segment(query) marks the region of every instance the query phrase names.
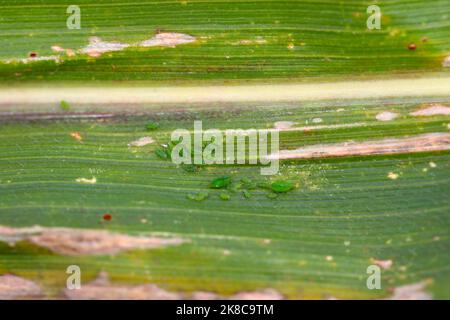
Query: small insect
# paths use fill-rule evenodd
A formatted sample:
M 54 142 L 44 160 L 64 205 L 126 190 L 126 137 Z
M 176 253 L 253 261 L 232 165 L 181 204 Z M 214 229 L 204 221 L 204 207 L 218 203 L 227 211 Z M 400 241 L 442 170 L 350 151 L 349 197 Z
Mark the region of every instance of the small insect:
M 244 187 L 249 190 L 255 189 L 257 188 L 257 184 L 249 179 L 250 178 L 242 178 L 241 181 Z
M 278 196 L 278 194 L 274 193 L 270 193 L 266 195 L 267 198 L 272 199 L 276 199 Z
M 71 110 L 70 109 L 70 104 L 66 101 L 62 100 L 60 103 L 60 108 L 65 111 Z
M 167 151 L 167 149 L 159 148 L 155 150 L 155 153 L 159 158 L 164 159 L 169 159 L 170 157 Z
M 271 184 L 267 182 L 259 182 L 258 184 L 257 182 L 257 187 L 264 189 L 271 189 Z
M 80 133 L 78 132 L 72 132 L 71 131 L 70 136 L 73 138 L 79 141 L 81 141 L 83 139 Z
M 197 166 L 193 164 L 184 164 L 180 167 L 185 171 L 191 173 L 198 172 L 199 170 L 198 166 Z
M 187 198 L 191 200 L 198 201 L 202 201 L 206 199 L 210 195 L 206 192 L 200 192 L 196 194 L 191 194 L 187 195 Z
M 237 192 L 242 189 L 243 185 L 243 184 L 239 182 L 240 183 L 236 183 L 229 187 L 228 189 L 232 192 Z
M 416 44 L 412 43 L 408 45 L 408 49 L 411 50 L 416 50 L 417 47 Z
M 221 199 L 225 201 L 231 200 L 229 199 L 231 198 L 230 195 L 227 193 L 222 193 L 219 195 L 220 199 Z
M 231 184 L 231 177 L 227 176 L 223 176 L 225 177 L 220 177 L 215 179 L 211 182 L 210 187 L 216 189 L 220 189 L 225 188 Z
M 289 191 L 294 188 L 294 184 L 288 181 L 285 181 L 280 180 L 276 181 L 271 184 L 271 188 L 274 192 L 279 193 L 284 193 Z
M 106 221 L 111 221 L 112 219 L 112 215 L 108 213 L 107 213 L 103 215 L 103 220 Z
M 243 190 L 242 192 L 244 197 L 248 199 L 249 197 L 250 199 L 252 195 L 251 194 L 248 190 Z
M 30 52 L 29 55 L 30 58 L 35 58 L 39 55 L 35 52 Z
M 151 122 L 146 125 L 146 130 L 149 131 L 153 131 L 159 128 L 160 124 L 159 126 L 159 123 L 155 122 Z

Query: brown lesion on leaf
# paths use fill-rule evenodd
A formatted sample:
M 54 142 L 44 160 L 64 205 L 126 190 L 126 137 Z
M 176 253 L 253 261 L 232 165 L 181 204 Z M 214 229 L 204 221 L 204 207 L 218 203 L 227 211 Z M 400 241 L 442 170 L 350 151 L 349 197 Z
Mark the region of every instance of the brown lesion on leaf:
M 189 240 L 176 237 L 134 236 L 110 232 L 102 230 L 96 230 L 76 229 L 52 227 L 43 227 L 37 226 L 26 228 L 15 228 L 0 226 L 0 241 L 6 242 L 12 245 L 19 241 L 27 241 L 38 246 L 46 248 L 53 252 L 58 254 L 71 256 L 86 255 L 113 255 L 125 251 L 140 249 L 153 249 L 182 244 Z
M 220 299 L 243 300 L 280 300 L 285 298 L 279 292 L 273 289 L 264 289 L 260 290 L 239 292 L 230 296 L 222 296 L 214 292 L 199 291 L 193 292 L 177 292 L 166 290 L 155 284 L 141 284 L 137 285 L 119 284 L 115 284 L 111 283 L 106 272 L 101 272 L 95 281 L 82 285 L 80 289 L 76 290 L 64 290 L 64 295 L 67 299 L 76 300 L 181 300 L 185 299 L 194 300 L 213 300 Z
M 0 114 L 0 120 L 7 121 L 11 120 L 18 121 L 16 120 L 25 121 L 32 121 L 37 120 L 41 121 L 54 120 L 84 120 L 105 121 L 108 119 L 116 118 L 120 117 L 120 115 L 109 113 L 46 113 L 31 113 L 9 112 Z M 70 133 L 72 138 L 77 139 Z
M 263 45 L 268 43 L 268 42 L 265 38 L 261 36 L 258 36 L 253 39 L 243 39 L 229 43 L 234 46 L 239 45 L 245 45 L 243 46 L 252 45 Z
M 182 294 L 167 291 L 154 284 L 133 285 L 115 284 L 110 283 L 108 275 L 104 272 L 99 274 L 98 278 L 91 282 L 83 285 L 77 290 L 64 290 L 65 297 L 72 300 L 175 300 L 182 299 Z
M 268 288 L 269 289 L 264 289 L 255 291 L 239 292 L 229 298 L 232 300 L 282 300 L 284 299 L 283 295 L 276 290 Z
M 30 298 L 38 298 L 43 296 L 43 293 L 39 285 L 32 281 L 14 275 L 6 274 L 4 275 L 0 275 L 0 300 L 8 300 Z
M 350 141 L 341 143 L 313 145 L 307 146 L 293 150 L 282 150 L 277 154 L 270 155 L 269 158 L 276 159 L 302 159 L 317 158 L 334 157 L 357 156 L 365 156 L 412 153 L 450 150 L 450 133 L 428 133 L 404 138 L 388 138 L 380 140 L 372 140 L 361 142 Z
M 89 38 L 87 45 L 77 50 L 64 48 L 59 45 L 53 45 L 49 48 L 56 54 L 49 56 L 40 56 L 35 52 L 30 52 L 27 58 L 2 60 L 5 63 L 26 63 L 40 61 L 54 61 L 57 63 L 61 62 L 61 58 L 64 53 L 68 57 L 73 57 L 79 54 L 84 54 L 90 57 L 95 58 L 101 57 L 103 54 L 113 52 L 121 51 L 130 47 L 149 47 L 158 46 L 175 48 L 177 45 L 191 43 L 197 41 L 197 38 L 191 35 L 180 33 L 159 31 L 151 38 L 136 44 L 132 44 L 115 41 L 105 41 L 99 37 L 95 36 Z
M 274 128 L 280 130 L 284 130 L 291 129 L 297 123 L 290 121 L 278 121 L 274 123 Z
M 295 126 L 297 123 L 289 121 L 278 121 L 274 123 L 274 128 L 268 130 L 276 130 L 282 132 L 289 132 L 293 131 L 308 132 L 318 130 L 344 129 L 347 128 L 362 127 L 367 124 L 364 122 L 359 122 L 343 124 L 318 125 L 303 126 L 297 127 Z M 314 122 L 318 124 L 317 120 Z M 319 117 L 314 119 L 320 119 Z
M 40 56 L 35 52 L 30 52 L 26 58 L 12 59 L 2 60 L 1 62 L 8 64 L 21 63 L 26 64 L 31 62 L 48 61 L 54 61 L 55 63 L 59 63 L 60 61 L 60 57 L 56 55 L 44 56 Z

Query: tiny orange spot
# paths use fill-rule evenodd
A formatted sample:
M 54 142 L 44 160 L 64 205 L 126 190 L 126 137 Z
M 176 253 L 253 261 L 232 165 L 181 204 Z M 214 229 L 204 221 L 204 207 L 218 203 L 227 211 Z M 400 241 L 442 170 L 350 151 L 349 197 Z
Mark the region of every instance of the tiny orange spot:
M 417 47 L 416 44 L 412 43 L 408 45 L 408 49 L 411 50 L 416 50 Z
M 103 220 L 108 221 L 112 220 L 112 215 L 107 213 L 103 215 Z
M 80 133 L 78 132 L 73 132 L 69 134 L 71 135 L 70 136 L 75 139 L 79 141 L 81 141 L 83 139 Z
M 66 52 L 67 56 L 71 57 L 75 56 L 75 52 L 71 49 L 66 49 Z

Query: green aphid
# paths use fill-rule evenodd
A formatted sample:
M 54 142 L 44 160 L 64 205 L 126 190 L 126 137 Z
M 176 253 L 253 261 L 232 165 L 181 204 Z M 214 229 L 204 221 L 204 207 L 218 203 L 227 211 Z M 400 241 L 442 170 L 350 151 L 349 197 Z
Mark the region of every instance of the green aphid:
M 208 198 L 209 194 L 206 192 L 200 192 L 196 194 L 189 194 L 187 197 L 188 199 L 196 201 L 202 201 Z
M 294 188 L 294 184 L 293 183 L 288 181 L 279 180 L 277 181 L 272 182 L 271 187 L 272 190 L 277 193 L 285 193 L 293 189 Z
M 167 149 L 171 151 L 173 150 L 173 149 L 179 142 L 168 141 L 170 142 L 167 144 Z
M 166 149 L 161 148 L 157 148 L 155 151 L 155 154 L 160 158 L 166 160 L 170 158 L 170 157 Z
M 241 183 L 238 183 L 231 185 L 228 189 L 233 192 L 237 192 L 242 188 L 243 184 Z
M 261 182 L 257 184 L 257 187 L 265 189 L 271 189 L 271 184 L 267 182 Z
M 248 199 L 252 197 L 252 194 L 247 190 L 243 190 L 242 192 L 244 197 Z
M 227 193 L 222 193 L 219 195 L 220 199 L 221 199 L 225 201 L 226 201 L 230 200 L 231 196 Z
M 191 173 L 194 173 L 199 171 L 199 167 L 197 165 L 191 164 L 182 164 L 181 167 L 184 171 Z
M 60 103 L 60 108 L 65 111 L 67 111 L 71 109 L 71 108 L 70 104 L 66 101 L 62 100 Z
M 159 123 L 155 122 L 151 122 L 147 124 L 145 128 L 146 128 L 147 131 L 153 131 L 159 128 L 160 124 L 159 126 Z
M 266 196 L 267 198 L 271 199 L 275 199 L 279 196 L 278 195 L 277 193 L 268 193 Z
M 242 178 L 241 181 L 243 185 L 246 189 L 252 190 L 257 188 L 257 184 L 249 179 L 250 178 Z
M 216 189 L 220 189 L 228 187 L 231 183 L 231 177 L 227 176 L 223 176 L 225 177 L 220 177 L 215 179 L 211 182 L 210 187 Z

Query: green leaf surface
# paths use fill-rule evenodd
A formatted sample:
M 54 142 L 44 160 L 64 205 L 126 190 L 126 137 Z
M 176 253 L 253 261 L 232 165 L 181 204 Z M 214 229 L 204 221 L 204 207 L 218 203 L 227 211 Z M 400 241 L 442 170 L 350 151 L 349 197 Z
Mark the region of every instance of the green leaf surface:
M 82 271 L 82 288 L 88 288 L 99 275 L 106 273 L 111 281 L 93 298 L 102 298 L 118 292 L 131 299 L 138 286 L 151 283 L 179 298 L 192 298 L 195 292 L 206 292 L 222 298 L 236 298 L 238 293 L 271 292 L 285 299 L 375 299 L 397 297 L 399 287 L 408 298 L 450 299 L 450 209 L 449 70 L 444 61 L 450 54 L 450 1 L 376 1 L 382 11 L 382 29 L 368 31 L 366 8 L 373 2 L 352 0 L 257 1 L 77 1 L 81 9 L 81 30 L 66 29 L 68 1 L 21 1 L 0 1 L 0 278 L 0 288 L 7 274 L 31 280 L 42 289 L 38 298 L 72 298 L 66 287 L 68 265 L 78 265 Z M 194 120 L 203 120 L 203 129 L 272 129 L 280 125 L 280 150 L 294 157 L 281 160 L 278 175 L 261 176 L 261 165 L 177 165 L 172 162 L 170 138 L 174 129 L 194 130 Z M 172 47 L 138 47 L 137 43 L 152 38 L 158 32 L 175 32 L 194 36 L 197 41 Z M 92 57 L 80 52 L 92 36 L 132 45 L 126 49 Z M 381 290 L 368 290 L 369 265 L 381 267 Z M 39 57 L 57 55 L 59 61 L 20 61 L 34 52 Z M 15 295 L 4 285 L 0 297 L 27 298 L 26 289 Z M 51 46 L 74 50 L 74 55 L 53 52 Z M 440 111 L 433 115 L 419 115 L 430 108 Z M 92 245 L 101 243 L 104 249 L 92 252 Z
M 106 1 L 81 0 L 77 2 L 81 12 L 81 29 L 66 28 L 67 7 L 73 3 L 69 1 L 52 0 L 48 1 L 31 0 L 27 1 L 1 1 L 2 17 L 0 24 L 0 59 L 23 59 L 33 52 L 40 56 L 61 55 L 61 62 L 45 61 L 24 64 L 20 63 L 0 64 L 0 81 L 69 81 L 82 83 L 86 80 L 105 81 L 147 81 L 167 84 L 201 82 L 281 81 L 322 79 L 336 79 L 343 76 L 362 77 L 381 77 L 387 74 L 408 75 L 427 73 L 448 73 L 441 63 L 450 52 L 449 0 L 422 1 L 416 0 L 378 1 L 382 14 L 382 29 L 369 31 L 365 23 L 369 16 L 365 11 L 372 1 L 349 0 L 340 2 L 319 0 L 289 1 L 226 1 L 220 0 L 198 1 L 127 2 L 122 0 Z M 51 47 L 56 46 L 76 52 L 87 45 L 90 37 L 95 36 L 107 41 L 133 45 L 153 37 L 158 31 L 184 33 L 196 37 L 197 42 L 170 47 L 129 47 L 122 51 L 108 52 L 98 58 L 92 58 L 85 54 L 68 55 L 52 52 Z M 409 44 L 416 44 L 416 50 L 408 50 Z

